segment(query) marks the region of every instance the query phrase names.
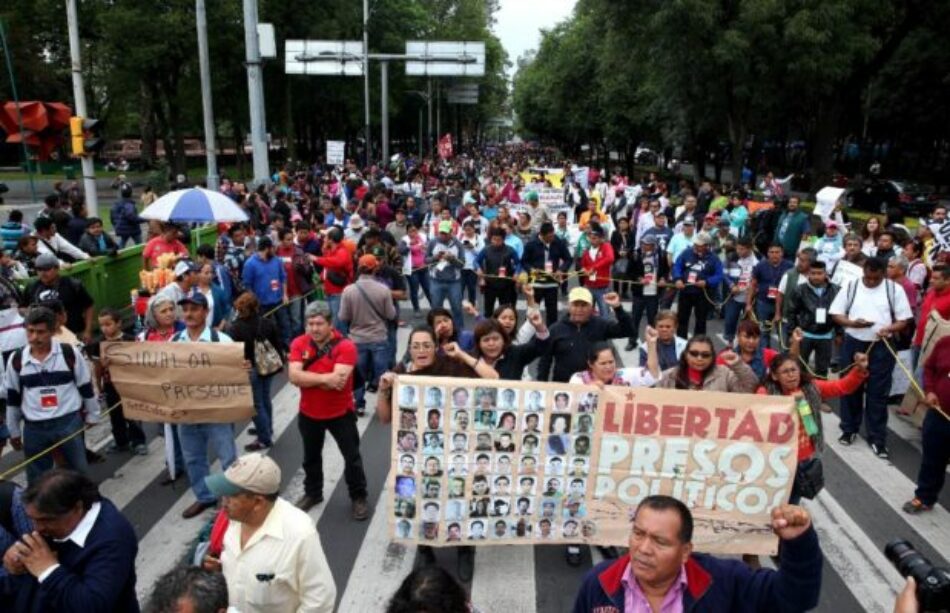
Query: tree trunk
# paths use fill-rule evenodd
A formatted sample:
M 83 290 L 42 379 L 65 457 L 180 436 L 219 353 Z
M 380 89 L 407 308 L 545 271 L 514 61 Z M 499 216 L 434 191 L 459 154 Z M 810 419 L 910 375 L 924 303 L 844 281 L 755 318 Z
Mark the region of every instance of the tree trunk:
M 142 140 L 141 145 L 141 156 L 140 160 L 144 168 L 153 168 L 155 164 L 156 152 L 156 131 L 154 107 L 153 100 L 147 85 L 144 81 L 140 81 L 139 94 L 139 127 Z
M 840 105 L 833 102 L 819 104 L 816 114 L 814 132 L 810 140 L 810 159 L 811 163 L 808 175 L 810 185 L 816 190 L 831 183 L 833 172 L 833 147 L 837 122 L 840 115 Z

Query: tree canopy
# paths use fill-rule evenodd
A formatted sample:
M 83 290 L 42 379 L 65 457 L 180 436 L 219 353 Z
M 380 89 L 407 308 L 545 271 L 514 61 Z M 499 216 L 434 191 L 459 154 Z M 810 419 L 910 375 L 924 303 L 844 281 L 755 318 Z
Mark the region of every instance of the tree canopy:
M 91 116 L 104 119 L 108 138 L 142 138 L 146 154 L 153 153 L 156 139 L 164 140 L 172 169 L 179 172 L 185 167 L 184 138 L 201 138 L 203 133 L 194 0 L 82 0 L 79 12 L 86 94 Z M 275 24 L 278 58 L 264 63 L 267 132 L 286 144 L 288 158 L 311 159 L 323 152 L 325 140 L 347 140 L 351 147 L 363 138 L 363 83 L 361 78 L 284 75 L 282 46 L 287 39 L 362 40 L 362 3 L 349 0 L 259 0 L 259 20 Z M 450 108 L 442 95 L 443 132 L 459 126 L 469 135 L 477 135 L 485 121 L 505 112 L 507 94 L 506 53 L 491 29 L 498 0 L 371 0 L 369 23 L 370 51 L 401 53 L 407 40 L 473 40 L 486 42 L 486 76 L 478 79 L 481 95 L 477 106 Z M 8 0 L 0 5 L 0 17 L 7 31 L 20 100 L 73 101 L 65 9 L 61 0 Z M 206 0 L 216 130 L 220 147 L 235 147 L 249 132 L 248 102 L 242 5 L 241 1 Z M 399 63 L 389 70 L 390 136 L 405 149 L 418 131 L 418 109 L 423 102 L 408 91 L 425 89 L 425 79 L 406 76 Z M 377 149 L 380 123 L 380 80 L 378 63 L 371 66 L 371 119 Z M 13 100 L 6 70 L 0 76 L 0 101 Z M 439 79 L 443 87 L 450 85 L 451 79 Z
M 944 0 L 634 0 L 625 2 L 579 0 L 572 16 L 545 34 L 535 55 L 520 60 L 514 80 L 513 105 L 521 130 L 578 154 L 584 144 L 599 152 L 614 150 L 629 152 L 641 142 L 666 151 L 678 150 L 689 159 L 708 159 L 711 153 L 726 159 L 738 176 L 742 163 L 807 172 L 813 185 L 827 181 L 836 166 L 855 171 L 875 157 L 893 172 L 904 172 L 946 183 L 950 130 L 946 92 L 950 79 L 950 48 L 939 40 L 950 23 L 950 2 Z M 848 158 L 849 142 L 859 145 L 859 159 Z M 803 146 L 805 154 L 790 161 L 788 153 Z

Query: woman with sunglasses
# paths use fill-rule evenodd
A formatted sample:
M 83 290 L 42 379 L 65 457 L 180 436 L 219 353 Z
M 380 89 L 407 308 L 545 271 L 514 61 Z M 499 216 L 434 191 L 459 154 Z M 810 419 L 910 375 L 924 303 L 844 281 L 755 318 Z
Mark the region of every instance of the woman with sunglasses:
M 403 374 L 438 377 L 499 379 L 498 372 L 483 360 L 479 360 L 461 350 L 456 343 L 450 342 L 441 346 L 442 357 L 437 355 L 438 346 L 435 332 L 431 328 L 421 327 L 413 330 L 410 334 L 408 342 L 408 351 L 410 359 L 408 365 L 401 363 L 392 371 L 386 373 L 380 378 L 377 411 L 378 417 L 383 424 L 390 423 L 392 419 L 392 393 L 396 375 Z M 460 578 L 465 581 L 471 580 L 474 570 L 474 547 L 458 547 L 458 573 Z M 418 551 L 426 565 L 434 565 L 436 561 L 432 548 L 427 546 L 419 546 Z
M 680 357 L 678 365 L 663 372 L 656 386 L 660 388 L 739 393 L 752 393 L 756 388 L 758 381 L 754 372 L 734 351 L 728 350 L 719 355 L 723 365 L 716 364 L 717 357 L 711 339 L 703 335 L 697 335 L 690 339 Z

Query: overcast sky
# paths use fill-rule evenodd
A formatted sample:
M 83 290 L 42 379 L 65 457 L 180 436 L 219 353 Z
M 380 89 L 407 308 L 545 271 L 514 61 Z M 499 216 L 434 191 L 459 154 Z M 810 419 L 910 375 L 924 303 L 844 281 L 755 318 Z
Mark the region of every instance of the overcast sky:
M 509 60 L 514 64 L 508 76 L 513 76 L 518 58 L 530 49 L 537 49 L 541 39 L 540 28 L 549 29 L 569 16 L 577 0 L 500 0 L 500 9 L 496 15 L 497 22 L 493 29 L 508 53 Z

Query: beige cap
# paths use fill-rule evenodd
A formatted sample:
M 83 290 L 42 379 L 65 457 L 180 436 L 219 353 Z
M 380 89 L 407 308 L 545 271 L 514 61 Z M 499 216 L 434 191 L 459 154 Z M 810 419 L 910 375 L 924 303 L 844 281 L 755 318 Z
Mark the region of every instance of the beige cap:
M 570 291 L 569 296 L 569 303 L 578 302 L 585 302 L 592 305 L 593 303 L 593 297 L 591 292 L 587 288 L 577 287 Z
M 281 472 L 277 463 L 268 456 L 260 453 L 251 453 L 238 458 L 225 472 L 205 477 L 205 483 L 215 496 L 231 496 L 245 492 L 266 495 L 276 494 L 280 491 Z

